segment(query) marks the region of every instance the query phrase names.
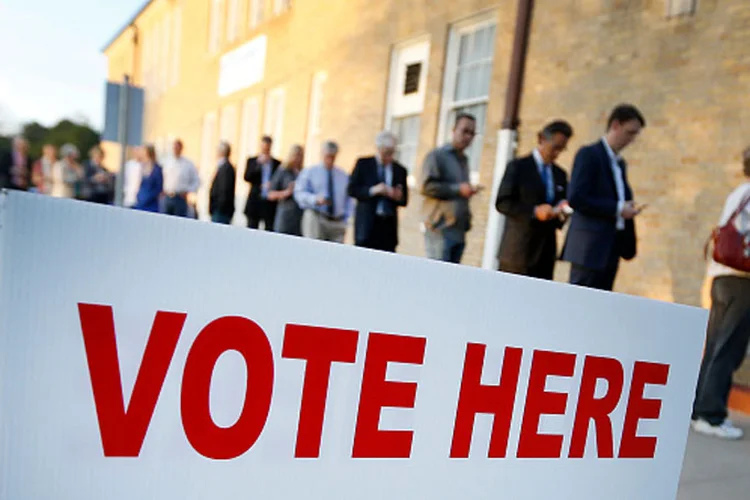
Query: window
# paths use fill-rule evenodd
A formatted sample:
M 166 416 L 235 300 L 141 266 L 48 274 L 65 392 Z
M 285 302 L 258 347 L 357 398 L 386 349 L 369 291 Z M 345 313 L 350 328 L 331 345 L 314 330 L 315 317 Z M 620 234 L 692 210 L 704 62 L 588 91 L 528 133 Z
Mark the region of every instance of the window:
M 199 171 L 201 182 L 198 194 L 198 209 L 200 218 L 204 220 L 209 219 L 208 208 L 209 194 L 211 186 L 216 169 L 216 158 L 217 144 L 215 139 L 216 129 L 216 114 L 212 112 L 204 115 L 201 140 L 201 159 L 199 167 Z
M 667 0 L 667 17 L 674 17 L 686 15 L 691 15 L 696 12 L 697 4 L 697 0 Z
M 151 74 L 150 88 L 152 91 L 152 99 L 158 99 L 161 94 L 160 73 L 159 69 L 160 67 L 159 62 L 161 55 L 161 26 L 158 22 L 151 31 L 151 54 L 150 58 Z
M 450 35 L 445 75 L 444 93 L 441 108 L 440 139 L 450 140 L 456 115 L 463 112 L 474 115 L 477 120 L 477 134 L 467 153 L 471 169 L 473 183 L 478 180 L 481 154 L 483 143 L 483 133 L 485 129 L 494 51 L 496 26 L 493 15 L 489 18 L 455 26 Z
M 406 167 L 411 174 L 418 162 L 417 157 L 419 146 L 421 116 L 424 106 L 426 81 L 430 49 L 430 39 L 419 38 L 394 47 L 392 53 L 386 116 L 386 127 L 396 135 L 399 141 L 396 153 L 396 159 Z M 410 185 L 414 180 L 410 174 Z
M 173 15 L 173 31 L 171 57 L 170 72 L 170 86 L 178 85 L 180 73 L 181 52 L 182 32 L 182 6 L 178 4 L 175 8 Z
M 141 72 L 142 84 L 144 88 L 146 101 L 150 101 L 152 98 L 151 83 L 152 75 L 151 52 L 152 50 L 151 37 L 149 33 L 144 33 L 142 42 L 141 63 Z
M 236 157 L 237 135 L 237 109 L 236 105 L 228 105 L 223 108 L 221 112 L 221 117 L 219 135 L 220 141 L 226 141 L 232 148 L 233 157 Z
M 241 226 L 246 226 L 246 219 L 244 213 L 243 206 L 249 194 L 249 184 L 243 181 L 247 158 L 258 155 L 258 147 L 260 139 L 260 102 L 258 97 L 250 97 L 244 101 L 242 107 L 241 130 L 237 160 L 237 174 L 236 199 L 237 207 L 235 218 L 235 222 Z
M 227 26 L 226 33 L 227 42 L 233 42 L 238 38 L 240 31 L 240 23 L 239 8 L 240 0 L 229 0 L 228 8 L 226 26 Z
M 263 21 L 264 11 L 264 6 L 265 0 L 250 0 L 249 17 L 249 25 L 251 29 L 256 27 L 260 25 Z
M 224 8 L 224 4 L 223 0 L 211 0 L 210 14 L 209 19 L 210 18 L 208 47 L 209 53 L 213 54 L 219 51 L 221 43 L 221 36 L 223 27 L 222 22 Z
M 278 88 L 273 90 L 268 94 L 265 107 L 264 128 L 264 133 L 271 136 L 273 140 L 272 154 L 278 158 L 282 153 L 282 142 L 283 122 L 285 93 L 283 88 Z
M 313 76 L 310 97 L 308 117 L 308 123 L 307 138 L 305 148 L 305 160 L 306 164 L 313 164 L 317 163 L 320 157 L 320 153 L 322 137 L 322 130 L 321 126 L 322 116 L 322 108 L 324 93 L 324 88 L 327 77 L 326 72 L 318 72 Z
M 169 86 L 170 47 L 172 43 L 171 32 L 171 24 L 172 20 L 171 15 L 166 14 L 163 20 L 162 37 L 163 37 L 160 57 L 159 58 L 158 70 L 159 74 L 159 85 L 162 93 L 166 92 Z
M 285 12 L 290 9 L 291 5 L 291 0 L 274 0 L 274 14 L 279 15 Z

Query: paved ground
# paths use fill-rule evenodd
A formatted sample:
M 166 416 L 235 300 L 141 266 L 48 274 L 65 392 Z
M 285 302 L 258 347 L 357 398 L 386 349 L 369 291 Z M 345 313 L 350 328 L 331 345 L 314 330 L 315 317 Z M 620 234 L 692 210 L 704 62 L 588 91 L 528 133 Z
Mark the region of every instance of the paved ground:
M 745 430 L 746 436 L 744 440 L 736 442 L 728 442 L 700 435 L 691 431 L 688 443 L 677 500 L 737 500 L 750 498 L 750 417 L 734 415 L 732 419 L 737 425 Z

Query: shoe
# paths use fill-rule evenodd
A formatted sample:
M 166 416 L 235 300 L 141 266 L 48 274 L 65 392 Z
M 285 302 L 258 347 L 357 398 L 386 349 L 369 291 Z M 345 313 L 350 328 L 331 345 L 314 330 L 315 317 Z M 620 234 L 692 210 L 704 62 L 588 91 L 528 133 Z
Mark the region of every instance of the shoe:
M 694 431 L 705 435 L 727 440 L 741 440 L 744 434 L 743 430 L 735 426 L 731 421 L 727 419 L 719 425 L 712 425 L 704 419 L 698 419 L 692 421 L 691 425 Z

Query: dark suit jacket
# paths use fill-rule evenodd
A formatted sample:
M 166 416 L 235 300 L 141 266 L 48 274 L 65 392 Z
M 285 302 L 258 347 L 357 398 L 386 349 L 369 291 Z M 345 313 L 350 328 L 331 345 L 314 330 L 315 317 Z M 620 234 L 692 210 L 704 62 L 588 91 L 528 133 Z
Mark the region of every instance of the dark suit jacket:
M 252 157 L 247 160 L 244 180 L 252 185 L 248 197 L 245 209 L 245 213 L 248 217 L 257 218 L 263 217 L 265 213 L 265 206 L 269 204 L 275 206 L 276 202 L 270 202 L 262 198 L 262 166 L 258 164 L 257 157 Z M 280 165 L 280 161 L 272 157 L 271 162 L 272 169 L 269 181 Z
M 615 181 L 608 153 L 601 140 L 578 151 L 575 159 L 568 194 L 568 201 L 575 212 L 572 217 L 562 257 L 566 261 L 595 270 L 601 270 L 612 264 L 611 257 L 616 243 L 618 256 L 628 260 L 636 256 L 636 239 L 634 221 L 625 221 L 625 229 L 619 242 L 617 240 L 617 231 L 616 227 L 618 199 Z M 621 164 L 625 186 L 625 201 L 633 200 L 633 194 L 627 179 L 627 167 L 623 160 Z
M 231 216 L 235 213 L 235 195 L 236 175 L 235 168 L 230 162 L 226 161 L 218 168 L 212 184 L 210 193 L 209 212 L 211 214 L 218 213 Z
M 370 188 L 380 183 L 378 164 L 375 157 L 366 157 L 358 159 L 351 175 L 348 191 L 349 195 L 358 200 L 356 211 L 355 226 L 355 241 L 358 245 L 368 241 L 373 227 L 378 203 L 383 197 L 369 195 Z M 406 206 L 408 201 L 407 170 L 397 162 L 393 162 L 392 167 L 393 174 L 392 187 L 401 186 L 405 195 L 402 201 L 398 203 L 393 202 L 396 210 L 398 206 Z
M 500 186 L 496 201 L 496 209 L 506 216 L 505 228 L 499 251 L 500 269 L 523 274 L 528 272 L 529 267 L 538 265 L 542 258 L 553 260 L 549 265 L 553 267 L 557 256 L 556 245 L 556 231 L 564 225 L 559 219 L 543 222 L 534 218 L 534 207 L 547 203 L 546 188 L 532 154 L 509 162 Z M 552 168 L 555 191 L 553 206 L 566 198 L 568 182 L 566 171 L 554 164 Z M 555 250 L 545 252 L 550 247 Z
M 27 154 L 26 158 L 26 185 L 24 186 L 18 185 L 14 182 L 11 170 L 14 164 L 13 152 L 6 152 L 1 154 L 0 155 L 0 189 L 6 189 L 28 190 L 31 185 L 31 175 L 33 162 Z

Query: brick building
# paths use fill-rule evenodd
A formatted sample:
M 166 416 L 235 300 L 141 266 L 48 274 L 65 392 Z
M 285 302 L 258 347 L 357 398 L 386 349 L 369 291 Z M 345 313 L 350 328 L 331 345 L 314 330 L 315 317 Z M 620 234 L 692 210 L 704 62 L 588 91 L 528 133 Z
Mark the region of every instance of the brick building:
M 106 47 L 110 80 L 120 80 L 125 72 L 146 89 L 146 137 L 164 151 L 173 137 L 184 139 L 187 154 L 199 164 L 205 187 L 213 176 L 215 143 L 222 138 L 234 144 L 233 161 L 240 164 L 256 151 L 259 135 L 267 132 L 276 138 L 275 153 L 282 157 L 293 143 L 307 145 L 307 163 L 316 162 L 319 142 L 332 137 L 342 145 L 339 164 L 350 169 L 358 155 L 372 153 L 375 133 L 389 127 L 401 137 L 400 159 L 416 173 L 425 154 L 448 136 L 452 114 L 461 109 L 477 114 L 481 132 L 470 155 L 475 180 L 491 186 L 509 66 L 517 0 L 184 0 L 149 1 Z M 551 118 L 566 118 L 577 132 L 561 163 L 569 167 L 576 148 L 601 136 L 608 111 L 619 101 L 629 101 L 641 107 L 650 125 L 626 154 L 637 200 L 651 205 L 639 221 L 640 257 L 624 266 L 617 285 L 618 291 L 700 306 L 704 282 L 703 241 L 718 217 L 725 195 L 742 179 L 739 153 L 750 141 L 743 131 L 750 129 L 750 2 L 738 0 L 536 0 L 521 115 L 519 154 L 527 154 L 541 125 Z M 474 200 L 475 226 L 469 236 L 465 264 L 480 265 L 490 198 L 489 189 Z M 403 216 L 401 253 L 424 255 L 416 195 Z M 244 224 L 241 212 L 248 186 L 238 182 L 238 224 Z M 559 265 L 559 280 L 568 277 L 566 265 Z M 108 145 L 112 159 L 116 157 L 115 146 Z

